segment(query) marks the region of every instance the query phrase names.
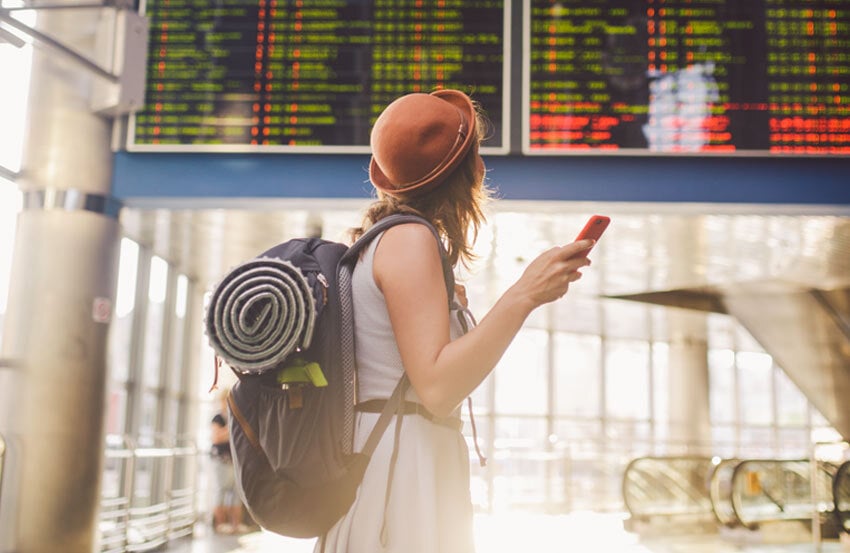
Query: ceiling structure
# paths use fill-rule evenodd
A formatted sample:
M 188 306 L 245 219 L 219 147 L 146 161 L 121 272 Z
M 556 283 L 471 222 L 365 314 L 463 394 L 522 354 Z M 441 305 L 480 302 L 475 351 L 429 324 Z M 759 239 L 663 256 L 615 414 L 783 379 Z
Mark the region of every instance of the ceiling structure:
M 687 205 L 497 201 L 491 208 L 490 222 L 479 240 L 479 249 L 489 247 L 486 236 L 494 232 L 499 234 L 497 250 L 522 250 L 524 258 L 553 244 L 570 242 L 590 213 L 601 212 L 612 216 L 612 222 L 594 257 L 595 267 L 607 274 L 604 294 L 621 294 L 775 279 L 802 286 L 831 289 L 850 285 L 850 210 L 836 214 L 834 209 L 819 215 L 787 213 L 760 213 L 758 209 L 719 209 Z M 345 240 L 345 230 L 359 224 L 366 200 L 273 200 L 266 202 L 234 202 L 232 207 L 181 207 L 168 209 L 124 208 L 120 219 L 126 235 L 152 250 L 204 286 L 212 285 L 231 267 L 288 238 L 318 232 L 330 240 Z
M 565 331 L 593 333 L 601 330 L 627 337 L 656 339 L 671 332 L 663 315 L 647 322 L 645 309 L 618 308 L 616 316 L 606 318 L 598 298 L 613 302 L 650 304 L 733 315 L 765 349 L 841 434 L 850 437 L 850 412 L 842 398 L 850 397 L 850 213 L 827 211 L 821 214 L 787 212 L 771 213 L 767 207 L 714 209 L 710 206 L 535 202 L 496 202 L 475 246 L 480 259 L 472 271 L 462 276 L 478 306 L 486 309 L 521 273 L 529 260 L 552 245 L 570 242 L 590 214 L 599 212 L 612 216 L 612 224 L 592 254 L 593 264 L 573 292 L 552 308 L 548 321 L 530 321 Z M 125 233 L 210 291 L 229 269 L 292 237 L 314 235 L 345 242 L 348 228 L 359 224 L 366 201 L 290 201 L 232 207 L 161 209 L 126 208 L 120 217 Z

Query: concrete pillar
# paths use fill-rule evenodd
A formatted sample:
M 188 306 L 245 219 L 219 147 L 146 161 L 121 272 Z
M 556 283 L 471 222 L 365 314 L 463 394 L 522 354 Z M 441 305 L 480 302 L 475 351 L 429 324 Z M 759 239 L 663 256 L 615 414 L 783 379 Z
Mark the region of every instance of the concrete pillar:
M 7 553 L 90 553 L 96 549 L 104 434 L 107 331 L 115 292 L 120 234 L 115 204 L 110 197 L 112 165 L 110 122 L 89 112 L 88 101 L 94 76 L 84 68 L 51 51 L 35 49 L 20 186 L 26 201 L 18 222 L 1 358 L 17 360 L 16 368 L 0 371 L 0 431 L 7 439 L 7 456 L 0 507 L 0 551 Z M 91 52 L 99 16 L 98 10 L 46 10 L 39 12 L 37 28 L 80 52 Z
M 704 313 L 693 313 L 682 310 L 669 310 L 668 323 L 672 333 L 669 346 L 669 405 L 670 427 L 669 436 L 672 443 L 683 446 L 686 451 L 693 453 L 708 452 L 711 440 L 709 378 L 707 358 L 706 323 Z
M 705 313 L 671 308 L 668 312 L 668 326 L 670 333 L 668 370 L 669 437 L 672 443 L 683 446 L 686 452 L 697 453 L 708 451 L 711 442 L 709 376 L 707 352 L 707 326 Z M 702 264 L 702 222 L 699 217 L 671 217 L 665 228 L 670 264 L 670 276 L 673 286 L 685 286 L 701 283 L 703 277 L 695 273 Z

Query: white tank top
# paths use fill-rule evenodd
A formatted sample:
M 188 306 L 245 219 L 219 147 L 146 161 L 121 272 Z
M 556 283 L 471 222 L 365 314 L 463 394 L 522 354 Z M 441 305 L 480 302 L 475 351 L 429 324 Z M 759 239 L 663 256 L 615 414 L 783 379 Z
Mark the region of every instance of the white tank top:
M 373 275 L 373 261 L 375 252 L 383 234 L 382 232 L 368 245 L 354 269 L 352 277 L 352 287 L 355 335 L 355 357 L 357 365 L 358 393 L 358 402 L 373 399 L 386 399 L 391 395 L 403 373 L 403 365 L 393 331 L 384 296 L 375 282 Z M 450 318 L 451 338 L 455 340 L 461 333 L 460 325 L 454 312 Z M 408 391 L 406 398 L 411 401 L 419 401 L 412 387 Z

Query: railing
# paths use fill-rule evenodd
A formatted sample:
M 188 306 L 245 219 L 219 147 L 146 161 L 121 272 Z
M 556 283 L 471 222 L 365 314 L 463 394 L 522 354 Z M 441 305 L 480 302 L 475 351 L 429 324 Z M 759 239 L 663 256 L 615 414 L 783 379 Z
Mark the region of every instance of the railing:
M 101 541 L 101 553 L 118 553 L 150 550 L 164 545 L 170 540 L 192 534 L 197 517 L 196 498 L 198 453 L 193 443 L 181 444 L 150 440 L 146 447 L 140 447 L 127 437 L 109 436 L 107 440 L 100 523 Z
M 753 458 L 772 453 L 774 445 L 755 443 L 745 444 L 729 443 L 639 439 L 614 435 L 604 440 L 564 436 L 544 443 L 533 437 L 512 436 L 493 440 L 492 448 L 484 451 L 489 460 L 485 467 L 480 467 L 470 440 L 471 485 L 473 504 L 477 512 L 490 513 L 519 509 L 556 513 L 579 511 L 605 512 L 623 514 L 626 510 L 623 494 L 623 476 L 628 464 L 639 457 L 655 457 L 696 456 L 712 458 L 721 451 L 731 456 Z M 478 418 L 480 436 L 486 436 L 491 427 L 486 417 Z M 798 448 L 801 455 L 808 449 L 804 444 Z M 714 524 L 713 515 L 709 515 L 710 523 Z
M 811 521 L 813 512 L 812 493 L 812 468 L 810 459 L 801 460 L 743 460 L 736 465 L 732 478 L 732 506 L 736 517 L 745 528 L 755 529 L 765 522 L 791 521 Z M 836 469 L 835 465 L 828 463 L 818 463 L 817 477 L 814 483 L 817 488 L 817 497 L 823 498 L 817 506 L 818 513 L 829 516 L 835 508 L 831 499 L 832 482 Z
M 624 472 L 622 489 L 624 502 L 632 520 L 644 522 L 661 519 L 679 524 L 702 524 L 715 522 L 708 484 L 712 474 L 715 470 L 716 461 L 710 457 L 696 456 L 671 456 L 669 457 L 643 457 L 635 459 L 629 463 Z
M 833 483 L 833 495 L 835 508 L 836 524 L 840 531 L 846 534 L 850 534 L 850 461 L 846 461 L 837 470 Z
M 623 488 L 623 474 L 628 464 L 636 457 L 646 455 L 648 451 L 663 450 L 660 454 L 687 452 L 688 446 L 667 442 L 656 447 L 649 443 L 636 441 L 604 443 L 590 440 L 575 440 L 554 445 L 550 451 L 541 451 L 534 449 L 537 445 L 521 439 L 497 440 L 495 451 L 484 451 L 490 460 L 482 469 L 470 441 L 471 486 L 474 505 L 477 511 L 490 513 L 508 510 L 528 510 L 556 513 L 583 511 L 622 513 L 624 509 Z
M 129 545 L 130 523 L 130 506 L 132 502 L 133 477 L 134 473 L 134 457 L 132 444 L 128 438 L 119 436 L 108 436 L 105 452 L 104 469 L 102 483 L 100 520 L 101 548 L 101 553 L 120 553 L 126 551 Z
M 738 459 L 723 459 L 716 463 L 710 478 L 709 493 L 713 511 L 718 523 L 726 527 L 734 527 L 739 525 L 740 523 L 735 513 L 732 502 L 733 488 L 732 484 L 734 471 L 740 460 Z

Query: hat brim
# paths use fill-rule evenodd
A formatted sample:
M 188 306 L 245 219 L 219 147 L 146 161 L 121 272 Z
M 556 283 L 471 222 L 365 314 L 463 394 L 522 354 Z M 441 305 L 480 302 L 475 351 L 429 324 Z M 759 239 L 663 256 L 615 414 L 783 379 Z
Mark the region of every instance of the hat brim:
M 399 187 L 396 183 L 392 183 L 381 170 L 373 156 L 370 161 L 369 174 L 370 180 L 375 187 L 385 193 L 394 196 L 413 195 L 420 194 L 442 183 L 459 165 L 476 141 L 478 135 L 476 109 L 470 98 L 462 92 L 451 89 L 440 89 L 430 94 L 451 104 L 458 109 L 466 120 L 467 132 L 459 146 L 453 150 L 441 164 L 438 171 L 433 172 L 428 177 L 408 186 Z

